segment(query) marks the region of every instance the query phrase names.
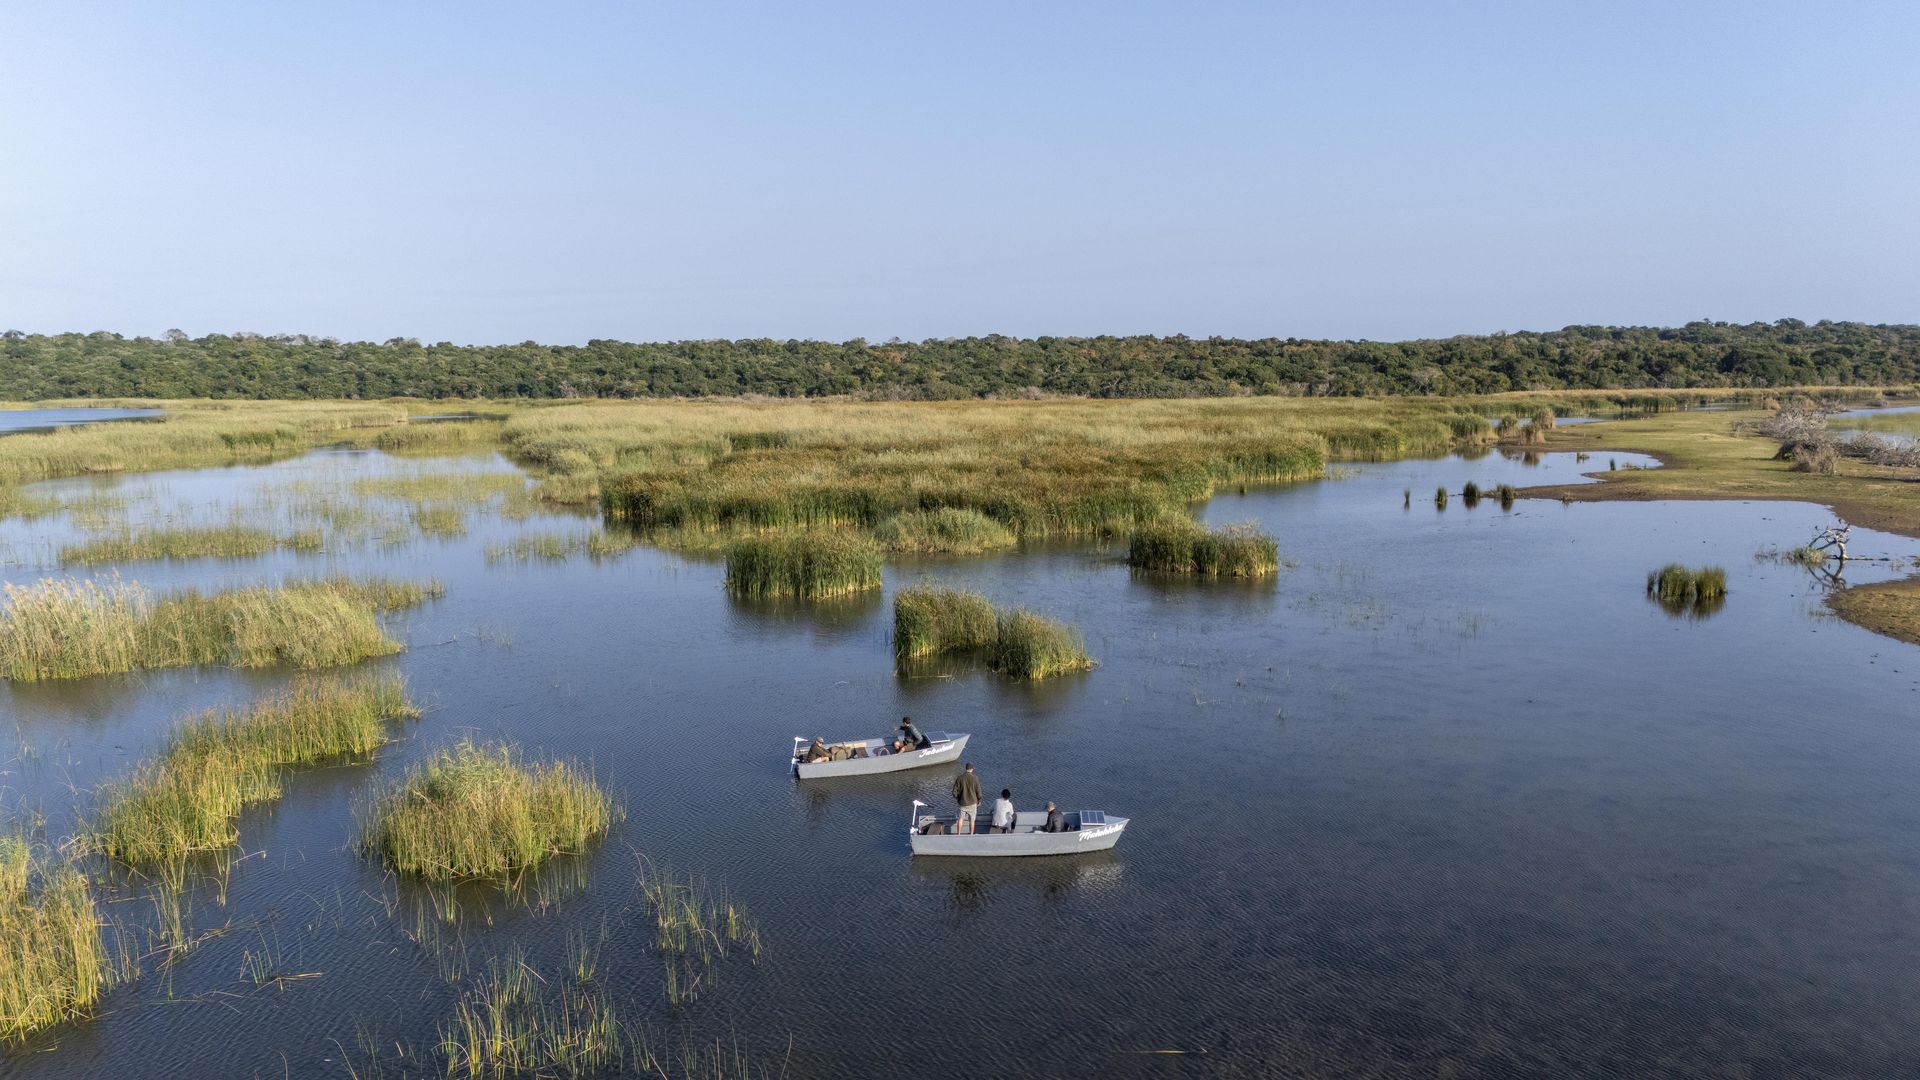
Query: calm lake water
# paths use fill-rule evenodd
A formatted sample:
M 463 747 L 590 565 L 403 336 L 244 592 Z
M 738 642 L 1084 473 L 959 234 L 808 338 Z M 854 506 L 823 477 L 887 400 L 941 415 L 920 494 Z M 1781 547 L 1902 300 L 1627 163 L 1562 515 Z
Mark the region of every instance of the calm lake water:
M 282 802 L 248 814 L 225 902 L 207 885 L 193 893 L 193 926 L 225 932 L 106 1000 L 101 1016 L 37 1039 L 0 1065 L 9 1076 L 343 1076 L 361 1041 L 430 1048 L 469 974 L 518 945 L 541 970 L 559 971 L 569 938 L 601 939 L 601 975 L 669 1041 L 725 1042 L 797 1076 L 1046 1077 L 1815 1075 L 1879 1077 L 1920 1074 L 1920 799 L 1920 652 L 1833 620 L 1804 570 L 1754 559 L 1757 548 L 1800 544 L 1829 514 L 1802 503 L 1661 503 L 1432 506 L 1435 486 L 1554 483 L 1642 458 L 1606 453 L 1345 466 L 1334 480 L 1216 497 L 1206 519 L 1260 522 L 1293 565 L 1268 584 L 1210 583 L 1137 576 L 1106 548 L 1052 545 L 1001 558 L 889 564 L 885 594 L 824 606 L 739 605 L 721 592 L 722 566 L 642 549 L 610 562 L 487 563 L 485 546 L 524 532 L 598 529 L 595 519 L 475 517 L 465 538 L 382 543 L 381 529 L 322 554 L 122 566 L 122 580 L 201 587 L 344 571 L 440 577 L 447 597 L 390 623 L 410 649 L 381 664 L 403 672 L 428 710 L 371 764 L 295 775 Z M 468 891 L 453 929 L 416 934 L 422 898 L 348 847 L 356 802 L 432 750 L 473 735 L 586 761 L 629 809 L 605 845 L 519 904 Z M 1049 860 L 915 860 L 903 834 L 912 798 L 947 806 L 953 768 L 846 782 L 795 782 L 783 761 L 792 736 L 882 734 L 905 712 L 927 728 L 974 732 L 970 755 L 987 789 L 1133 817 L 1115 852 Z M 155 752 L 169 726 L 195 710 L 244 702 L 285 683 L 285 674 L 199 670 L 0 689 L 19 747 L 4 779 L 7 809 L 40 812 L 61 836 L 85 792 Z M 1026 685 L 970 669 L 903 681 L 890 667 L 890 597 L 902 584 L 947 580 L 1075 623 L 1101 664 L 1084 676 Z M 768 951 L 757 966 L 729 959 L 713 991 L 671 1011 L 635 882 L 636 853 L 724 886 L 760 920 Z M 273 466 L 40 484 L 39 491 L 128 497 L 135 518 L 193 520 L 291 513 L 292 497 L 423 463 L 335 451 Z M 1673 619 L 1644 597 L 1645 574 L 1668 561 L 1725 566 L 1730 598 L 1710 619 Z M 7 581 L 45 577 L 71 521 L 0 522 Z M 1856 552 L 1920 557 L 1914 540 L 1855 530 Z M 249 953 L 302 978 L 262 989 L 242 976 Z M 109 912 L 137 927 L 151 912 L 136 890 Z M 1883 579 L 1892 568 L 1862 563 L 1848 577 Z
M 13 410 L 0 409 L 0 435 L 40 431 L 49 431 L 62 426 L 75 426 L 90 423 L 142 419 L 160 416 L 162 410 L 79 407 L 75 408 L 44 408 Z

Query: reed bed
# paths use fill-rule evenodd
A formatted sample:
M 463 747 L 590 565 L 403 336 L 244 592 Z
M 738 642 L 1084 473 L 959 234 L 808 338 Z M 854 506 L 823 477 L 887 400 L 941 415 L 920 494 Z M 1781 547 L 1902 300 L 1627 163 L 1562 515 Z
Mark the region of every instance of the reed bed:
M 1008 676 L 1035 679 L 1086 670 L 1094 666 L 1077 631 L 1065 624 L 1024 610 L 997 611 L 989 601 L 978 594 L 935 585 L 917 585 L 901 590 L 895 597 L 894 653 L 898 669 L 907 673 L 917 661 L 936 656 L 974 654 Z
M 990 654 L 990 664 L 1004 674 L 1020 678 L 1037 679 L 1087 670 L 1094 665 L 1078 632 L 1068 625 L 1025 610 L 1016 610 L 999 614 L 996 639 Z
M 1517 491 L 1511 484 L 1502 483 L 1497 486 L 1495 493 L 1502 510 L 1511 510 L 1517 498 Z
M 619 814 L 611 798 L 579 767 L 565 762 L 527 764 L 511 747 L 464 742 L 438 753 L 363 810 L 360 837 L 362 849 L 380 855 L 397 871 L 437 879 L 472 878 L 504 879 L 536 867 L 555 855 L 577 853 L 608 830 Z
M 1130 538 L 1127 563 L 1139 570 L 1220 577 L 1263 577 L 1277 573 L 1279 562 L 1276 542 L 1250 524 L 1211 528 L 1186 518 L 1171 518 L 1136 529 Z
M 256 586 L 208 594 L 189 589 L 156 597 L 137 583 L 45 579 L 36 585 L 1 585 L 9 603 L 0 613 L 0 676 L 17 681 L 76 678 L 146 669 L 212 664 L 246 668 L 283 665 L 304 669 L 336 666 L 398 651 L 402 647 L 383 633 L 374 613 L 413 606 L 442 592 L 438 583 L 331 578 L 276 587 Z
M 995 608 L 985 597 L 972 592 L 937 586 L 912 586 L 899 591 L 894 598 L 894 654 L 898 663 L 936 654 L 990 649 L 997 639 L 999 624 Z
M 172 737 L 162 755 L 121 780 L 107 783 L 95 795 L 95 811 L 79 838 L 84 849 L 134 865 L 178 863 L 198 853 L 225 849 L 237 840 L 237 818 L 245 806 L 279 798 L 282 770 L 368 755 L 388 740 L 391 722 L 418 715 L 399 676 L 387 675 L 341 681 L 301 681 L 281 694 L 245 709 L 211 713 L 187 722 Z
M 322 547 L 322 534 L 317 530 L 299 530 L 284 534 L 247 526 L 233 525 L 212 527 L 189 527 L 120 532 L 61 547 L 61 563 L 79 565 L 220 557 L 249 557 L 276 550 L 311 551 Z
M 875 529 L 876 540 L 889 552 L 908 554 L 977 554 L 1009 548 L 1018 542 L 1011 529 L 976 509 L 942 507 L 937 509 L 902 512 L 886 519 Z
M 898 515 L 946 509 L 975 511 L 1019 536 L 1121 535 L 1227 486 L 1319 478 L 1330 460 L 1380 460 L 1434 453 L 1488 438 L 1485 420 L 1457 403 L 1444 401 L 1265 401 L 1089 401 L 872 404 L 689 405 L 670 403 L 598 403 L 527 411 L 508 420 L 503 435 L 513 455 L 536 466 L 590 463 L 603 478 L 605 512 L 646 528 L 734 530 L 830 525 L 877 529 Z
M 116 978 L 117 965 L 113 963 L 101 932 L 103 921 L 87 877 L 73 865 L 35 858 L 31 844 L 23 836 L 0 836 L 0 1042 L 14 1042 L 37 1030 L 86 1015 Z
M 1647 594 L 1671 614 L 1702 616 L 1715 612 L 1724 604 L 1727 588 L 1725 570 L 1718 567 L 1689 568 L 1679 564 L 1670 564 L 1649 574 L 1647 580 Z
M 727 546 L 725 588 L 731 594 L 742 597 L 819 599 L 847 595 L 882 586 L 882 556 L 877 542 L 865 535 L 848 530 L 826 529 L 789 529 L 739 538 Z
M 162 416 L 151 420 L 82 425 L 44 433 L 20 433 L 0 439 L 0 489 L 57 477 L 165 470 L 269 461 L 306 451 L 323 441 L 375 432 L 404 420 L 404 406 L 361 402 L 309 402 L 155 401 L 133 400 L 120 402 L 90 401 L 83 404 L 165 408 Z
M 1461 495 L 1463 503 L 1468 509 L 1476 508 L 1481 498 L 1482 493 L 1477 483 L 1469 481 L 1464 484 Z

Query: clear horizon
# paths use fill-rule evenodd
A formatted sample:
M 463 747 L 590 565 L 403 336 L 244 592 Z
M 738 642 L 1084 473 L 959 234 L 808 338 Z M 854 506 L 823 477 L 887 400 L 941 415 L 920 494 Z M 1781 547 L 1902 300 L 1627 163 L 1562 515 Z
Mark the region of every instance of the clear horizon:
M 1188 10 L 1113 4 L 675 8 L 344 5 L 321 10 L 24 4 L 0 12 L 10 57 L 0 140 L 0 330 L 274 334 L 486 344 L 765 338 L 1165 335 L 1399 340 L 1595 324 L 1675 326 L 1692 320 L 1918 322 L 1920 73 L 1904 54 L 1920 11 L 1895 4 L 1709 4 L 1685 7 L 1359 4 L 1331 12 L 1244 4 Z

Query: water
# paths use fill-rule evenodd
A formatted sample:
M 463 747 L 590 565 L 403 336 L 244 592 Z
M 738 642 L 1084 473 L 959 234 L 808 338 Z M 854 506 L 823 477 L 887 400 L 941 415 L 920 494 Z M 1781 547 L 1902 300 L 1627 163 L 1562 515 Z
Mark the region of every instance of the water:
M 161 410 L 88 407 L 72 408 L 41 408 L 14 410 L 0 409 L 0 435 L 50 431 L 63 426 L 75 426 L 90 423 L 144 419 L 161 415 Z
M 1796 545 L 1828 512 L 1780 503 L 1482 504 L 1465 511 L 1461 483 L 1558 483 L 1633 455 L 1410 461 L 1340 470 L 1340 480 L 1222 495 L 1203 508 L 1209 521 L 1259 521 L 1294 564 L 1272 583 L 1208 583 L 1134 576 L 1110 549 L 1054 545 L 1000 558 L 889 564 L 886 595 L 825 606 L 732 604 L 721 592 L 721 565 L 640 549 L 616 561 L 487 565 L 484 547 L 523 530 L 592 530 L 593 520 L 476 518 L 467 537 L 382 544 L 378 535 L 316 555 L 121 567 L 120 576 L 162 586 L 256 581 L 337 570 L 441 577 L 448 596 L 391 624 L 411 647 L 391 661 L 429 707 L 376 762 L 297 775 L 281 803 L 248 814 L 224 907 L 210 887 L 195 893 L 194 926 L 227 931 L 107 1001 L 100 1017 L 34 1041 L 0 1066 L 14 1076 L 343 1075 L 360 1036 L 429 1049 L 459 992 L 457 936 L 477 969 L 512 945 L 557 972 L 569 934 L 605 935 L 602 976 L 664 1039 L 723 1040 L 797 1076 L 1740 1075 L 1908 1076 L 1919 1070 L 1920 808 L 1909 794 L 1920 756 L 1920 653 L 1829 618 L 1804 570 L 1754 559 L 1757 547 Z M 430 751 L 467 735 L 512 738 L 534 753 L 580 757 L 627 803 L 629 818 L 577 871 L 519 904 L 466 893 L 458 930 L 416 931 L 420 892 L 399 886 L 348 846 L 356 800 Z M 905 712 L 926 728 L 973 732 L 970 754 L 988 790 L 1132 816 L 1119 849 L 1097 857 L 1024 861 L 913 860 L 903 834 L 912 798 L 947 806 L 952 769 L 799 785 L 781 760 L 794 735 L 883 733 Z M 22 748 L 4 781 L 7 808 L 41 810 L 58 836 L 81 793 L 153 752 L 176 717 L 266 693 L 284 675 L 205 670 L 14 687 L 0 697 Z M 1086 676 L 1021 685 L 973 669 L 903 682 L 890 671 L 888 598 L 903 584 L 943 579 L 1077 624 L 1101 665 Z M 760 919 L 769 950 L 759 966 L 729 960 L 715 989 L 676 1014 L 662 1002 L 660 966 L 634 886 L 636 852 L 722 884 Z M 375 453 L 333 453 L 272 466 L 40 485 L 78 497 L 123 491 L 134 516 L 218 520 L 267 497 L 291 521 L 295 494 L 346 490 L 354 477 L 420 467 Z M 1726 566 L 1729 602 L 1706 620 L 1672 619 L 1643 596 L 1645 573 L 1669 561 Z M 46 575 L 63 520 L 0 524 L 12 582 Z M 248 952 L 309 978 L 258 988 L 241 975 Z M 1912 558 L 1920 543 L 1856 529 L 1856 551 Z M 1431 503 L 1441 483 L 1457 494 L 1445 513 Z M 137 924 L 137 899 L 109 909 Z

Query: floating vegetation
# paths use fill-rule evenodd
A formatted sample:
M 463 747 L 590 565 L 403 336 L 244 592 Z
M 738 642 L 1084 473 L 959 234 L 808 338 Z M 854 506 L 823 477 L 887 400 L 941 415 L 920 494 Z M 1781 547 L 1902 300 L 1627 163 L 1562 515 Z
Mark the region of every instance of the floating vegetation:
M 485 555 L 489 563 L 508 561 L 527 562 L 535 560 L 562 561 L 582 553 L 595 560 L 616 557 L 632 550 L 639 542 L 635 535 L 624 530 L 608 529 L 583 535 L 539 534 L 516 537 L 509 542 L 488 544 Z
M 387 741 L 390 722 L 418 715 L 398 675 L 338 681 L 302 680 L 284 693 L 243 710 L 210 713 L 187 723 L 173 736 L 163 754 L 124 779 L 104 785 L 96 794 L 95 811 L 79 839 L 85 849 L 135 865 L 177 862 L 197 853 L 224 849 L 237 841 L 237 818 L 244 806 L 279 798 L 281 769 L 367 755 Z
M 1012 547 L 1017 541 L 1012 529 L 975 509 L 943 507 L 931 510 L 916 510 L 895 515 L 882 521 L 875 530 L 875 537 L 889 552 L 923 554 L 975 554 Z
M 895 597 L 894 651 L 897 665 L 904 673 L 914 661 L 936 655 L 978 653 L 994 668 L 1012 676 L 1038 679 L 1064 673 L 1087 670 L 1093 666 L 1078 633 L 1067 625 L 1024 610 L 997 612 L 989 601 L 975 593 L 938 586 L 920 585 L 901 590 Z
M 796 529 L 740 538 L 727 547 L 725 587 L 730 594 L 748 597 L 789 597 L 816 599 L 843 595 L 881 587 L 881 549 L 870 537 L 850 531 Z
M 950 588 L 920 585 L 900 590 L 894 598 L 894 652 L 897 662 L 903 665 L 911 659 L 935 654 L 990 649 L 997 639 L 999 626 L 997 614 L 992 604 L 980 594 Z
M 0 1041 L 15 1041 L 34 1031 L 88 1014 L 103 992 L 117 980 L 118 966 L 112 961 L 101 932 L 102 920 L 87 877 L 71 864 L 36 858 L 31 843 L 21 835 L 0 835 Z
M 1481 498 L 1481 492 L 1477 483 L 1470 481 L 1463 486 L 1461 495 L 1464 505 L 1469 509 L 1476 508 Z
M 439 752 L 363 810 L 359 840 L 364 850 L 381 856 L 398 871 L 436 879 L 473 878 L 505 879 L 537 866 L 556 855 L 578 853 L 611 826 L 619 812 L 608 795 L 580 767 L 564 762 L 528 765 L 511 747 L 465 743 Z
M 287 534 L 277 534 L 260 528 L 232 525 L 219 527 L 159 529 L 136 532 L 125 531 L 63 546 L 60 552 L 61 562 L 69 564 L 115 563 L 172 559 L 255 556 L 279 549 L 302 551 L 317 550 L 323 543 L 319 530 L 302 530 Z
M 384 635 L 374 612 L 413 606 L 443 591 L 437 582 L 401 582 L 378 578 L 361 580 L 340 577 L 273 587 L 257 586 L 207 594 L 188 589 L 155 597 L 140 585 L 48 579 L 34 585 L 2 585 L 9 603 L 0 612 L 0 676 L 17 681 L 72 678 L 145 669 L 211 664 L 248 668 L 281 665 L 307 669 L 336 666 L 399 651 L 401 646 Z
M 410 519 L 414 527 L 424 534 L 442 538 L 457 538 L 466 534 L 467 528 L 466 516 L 463 509 L 454 505 L 427 504 L 415 506 L 410 513 Z
M 1279 563 L 1276 542 L 1249 523 L 1213 529 L 1186 518 L 1171 518 L 1135 529 L 1130 539 L 1127 561 L 1138 570 L 1231 577 L 1261 577 L 1277 573 Z
M 666 1001 L 676 1006 L 692 1001 L 718 980 L 719 963 L 738 950 L 756 964 L 764 949 L 757 922 L 727 894 L 693 877 L 678 877 L 641 858 L 639 870 L 639 889 L 656 924 L 655 945 L 666 964 L 663 978 Z
M 1647 580 L 1647 594 L 1670 614 L 1703 617 L 1713 614 L 1723 606 L 1727 590 L 1725 570 L 1717 567 L 1690 568 L 1677 564 L 1670 564 L 1649 574 Z

